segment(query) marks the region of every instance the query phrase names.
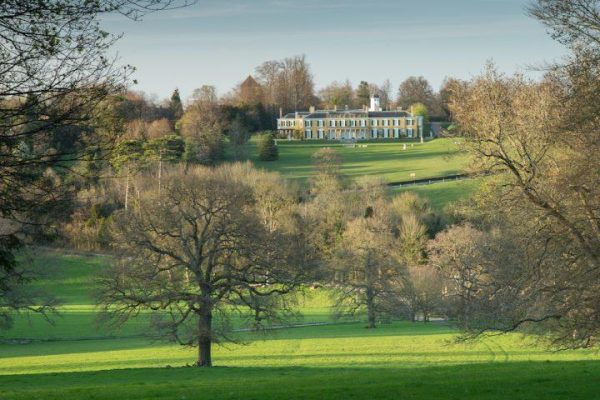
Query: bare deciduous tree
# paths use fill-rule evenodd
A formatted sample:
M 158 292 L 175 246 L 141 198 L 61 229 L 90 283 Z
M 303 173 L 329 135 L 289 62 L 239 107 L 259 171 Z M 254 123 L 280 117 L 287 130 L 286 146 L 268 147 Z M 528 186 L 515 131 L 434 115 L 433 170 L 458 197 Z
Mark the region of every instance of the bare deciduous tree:
M 429 110 L 434 110 L 435 96 L 432 88 L 428 81 L 423 76 L 417 77 L 411 76 L 405 80 L 399 85 L 397 97 L 397 102 L 398 106 L 407 109 L 412 105 L 416 103 L 422 103 L 426 105 Z
M 308 64 L 304 55 L 285 58 L 280 61 L 269 61 L 262 64 L 256 68 L 257 81 L 261 84 L 265 91 L 265 104 L 279 106 L 285 111 L 308 109 L 315 102 L 313 77 Z
M 379 202 L 368 215 L 356 218 L 348 222 L 334 258 L 333 267 L 337 273 L 334 283 L 336 288 L 334 294 L 338 300 L 337 307 L 340 312 L 354 313 L 366 309 L 368 328 L 375 328 L 377 320 L 392 313 L 391 305 L 397 304 L 404 284 L 405 276 L 405 266 L 401 262 L 397 249 L 390 219 L 384 204 Z
M 488 215 L 512 224 L 511 230 L 520 236 L 532 239 L 527 253 L 539 259 L 530 265 L 536 270 L 526 273 L 529 280 L 528 296 L 530 303 L 521 309 L 531 311 L 513 322 L 512 326 L 518 326 L 525 322 L 555 320 L 551 330 L 560 345 L 587 346 L 595 341 L 600 324 L 592 323 L 599 310 L 597 283 L 600 278 L 600 158 L 598 119 L 593 107 L 600 69 L 592 63 L 576 60 L 575 64 L 552 73 L 542 82 L 530 82 L 519 76 L 505 77 L 489 67 L 484 74 L 459 90 L 450 107 L 474 157 L 476 170 L 498 174 L 490 183 L 491 188 L 484 202 Z
M 346 106 L 351 107 L 355 103 L 354 96 L 354 91 L 350 82 L 348 80 L 344 82 L 339 82 L 335 81 L 320 90 L 319 93 L 320 98 L 325 108 L 333 109 L 335 107 L 340 109 Z
M 197 163 L 207 165 L 213 165 L 222 160 L 224 156 L 224 130 L 217 101 L 216 90 L 213 86 L 205 85 L 194 91 L 190 102 L 178 124 L 180 131 L 186 142 L 186 147 L 184 155 L 184 159 L 189 163 Z
M 182 344 L 199 346 L 197 366 L 212 366 L 211 348 L 212 342 L 230 339 L 228 327 L 229 316 L 237 311 L 243 315 L 249 310 L 257 324 L 270 320 L 275 315 L 273 307 L 286 305 L 276 297 L 289 292 L 306 279 L 312 271 L 312 257 L 308 250 L 302 221 L 291 215 L 286 226 L 278 226 L 260 213 L 255 192 L 245 181 L 258 179 L 250 167 L 224 166 L 212 169 L 200 167 L 193 168 L 184 173 L 180 170 L 172 171 L 164 176 L 164 189 L 159 197 L 154 189 L 145 190 L 143 182 L 138 185 L 141 192 L 138 200 L 127 210 L 115 215 L 113 244 L 119 258 L 101 281 L 103 289 L 101 300 L 104 311 L 116 322 L 122 322 L 144 310 L 156 311 L 153 324 L 162 336 L 176 340 Z

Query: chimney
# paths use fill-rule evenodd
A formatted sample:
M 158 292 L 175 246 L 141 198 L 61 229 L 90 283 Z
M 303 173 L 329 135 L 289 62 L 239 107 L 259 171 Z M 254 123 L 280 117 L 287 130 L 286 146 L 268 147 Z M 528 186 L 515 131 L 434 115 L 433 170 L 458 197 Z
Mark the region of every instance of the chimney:
M 281 119 L 283 116 L 282 112 L 282 108 L 280 106 L 279 111 L 279 115 Z
M 348 111 L 349 107 L 348 105 L 345 105 L 345 111 Z
M 334 105 L 334 110 L 332 111 L 337 111 L 337 105 Z
M 312 113 L 316 112 L 315 111 L 315 107 L 314 106 L 310 106 L 309 108 L 309 112 Z
M 297 110 L 295 113 L 295 119 L 298 119 L 299 118 L 299 114 Z

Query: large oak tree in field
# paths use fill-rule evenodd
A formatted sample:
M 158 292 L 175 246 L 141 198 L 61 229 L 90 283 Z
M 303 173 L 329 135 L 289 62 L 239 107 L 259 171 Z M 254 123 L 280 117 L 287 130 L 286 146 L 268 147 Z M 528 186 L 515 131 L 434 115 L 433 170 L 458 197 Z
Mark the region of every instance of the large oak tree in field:
M 122 322 L 144 310 L 155 310 L 153 324 L 161 336 L 199 348 L 197 366 L 212 366 L 211 348 L 213 342 L 229 339 L 229 316 L 238 313 L 252 318 L 256 324 L 267 323 L 277 314 L 273 308 L 286 303 L 278 299 L 309 278 L 313 264 L 301 220 L 293 212 L 293 196 L 277 191 L 272 191 L 273 177 L 246 167 L 228 165 L 216 168 L 194 167 L 185 172 L 177 169 L 165 174 L 160 196 L 152 183 L 138 182 L 139 198 L 114 218 L 113 246 L 119 258 L 102 280 L 103 289 L 101 299 L 104 309 L 117 322 Z M 279 181 L 278 188 L 286 188 L 285 184 Z

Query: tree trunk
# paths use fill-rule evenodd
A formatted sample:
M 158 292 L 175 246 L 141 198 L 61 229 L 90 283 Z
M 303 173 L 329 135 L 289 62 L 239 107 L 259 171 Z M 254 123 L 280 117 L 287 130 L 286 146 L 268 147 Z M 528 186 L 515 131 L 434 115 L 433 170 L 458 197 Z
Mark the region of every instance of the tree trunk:
M 128 208 L 128 204 L 130 179 L 129 172 L 129 167 L 127 170 L 126 183 L 125 194 L 124 207 L 126 211 Z
M 162 181 L 162 151 L 159 159 L 158 178 L 158 191 L 159 199 L 161 195 Z
M 211 347 L 212 343 L 211 341 L 212 321 L 212 313 L 209 311 L 198 315 L 198 326 L 199 330 L 198 343 L 198 360 L 196 364 L 197 367 L 212 367 Z
M 373 290 L 369 287 L 366 292 L 367 300 L 367 314 L 368 324 L 367 328 L 371 329 L 376 327 L 376 317 Z
M 375 327 L 376 320 L 375 303 L 374 274 L 372 267 L 368 259 L 365 270 L 366 286 L 366 296 L 367 314 L 368 324 L 367 328 L 371 329 Z

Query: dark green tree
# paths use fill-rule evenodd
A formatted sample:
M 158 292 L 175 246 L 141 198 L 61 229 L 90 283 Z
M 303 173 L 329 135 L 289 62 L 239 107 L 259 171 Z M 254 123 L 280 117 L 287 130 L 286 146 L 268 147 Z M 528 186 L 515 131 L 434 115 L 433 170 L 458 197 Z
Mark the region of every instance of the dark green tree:
M 184 112 L 183 105 L 180 96 L 179 90 L 175 89 L 172 94 L 170 99 L 169 106 L 170 111 L 173 119 L 173 121 L 178 121 L 182 116 Z
M 125 185 L 124 204 L 125 209 L 128 209 L 131 179 L 140 166 L 143 159 L 143 145 L 141 141 L 137 140 L 126 140 L 119 143 L 112 152 L 110 163 L 118 174 L 125 177 L 126 181 Z
M 242 115 L 238 114 L 235 118 L 231 123 L 229 129 L 229 140 L 231 147 L 234 159 L 239 160 L 243 159 L 247 157 L 246 150 L 246 144 L 249 139 L 250 135 L 248 125 Z
M 275 142 L 273 134 L 269 133 L 264 133 L 259 139 L 258 145 L 259 155 L 259 159 L 262 161 L 274 161 L 279 159 L 278 147 Z
M 160 192 L 162 187 L 163 165 L 164 162 L 172 163 L 182 160 L 185 149 L 185 143 L 182 137 L 177 135 L 169 135 L 148 141 L 144 145 L 144 157 L 145 161 L 157 166 L 158 191 Z
M 356 96 L 358 104 L 356 105 L 359 106 L 368 105 L 370 101 L 370 88 L 368 82 L 364 81 L 361 81 L 356 91 Z
M 154 139 L 145 143 L 143 147 L 144 149 L 144 158 L 147 160 L 174 162 L 179 160 L 182 158 L 185 148 L 185 144 L 183 138 L 177 135 L 169 135 Z

